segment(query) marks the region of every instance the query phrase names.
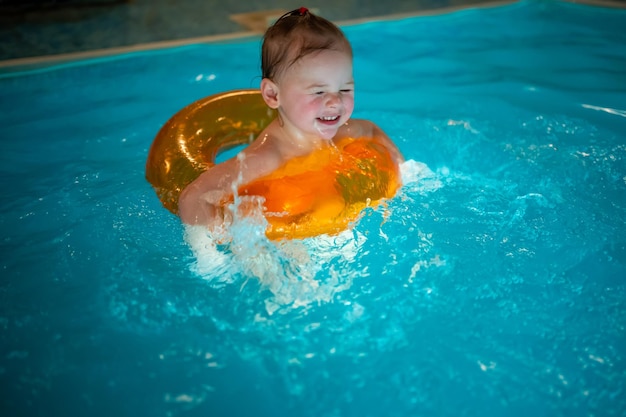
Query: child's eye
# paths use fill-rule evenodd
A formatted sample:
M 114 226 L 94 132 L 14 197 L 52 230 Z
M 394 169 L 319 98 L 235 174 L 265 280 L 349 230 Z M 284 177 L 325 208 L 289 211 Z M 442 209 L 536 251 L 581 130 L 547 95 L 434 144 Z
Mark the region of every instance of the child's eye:
M 352 89 L 343 89 L 339 91 L 342 93 L 351 93 L 352 91 Z
M 324 91 L 316 91 L 315 94 L 318 95 L 323 95 L 324 93 Z

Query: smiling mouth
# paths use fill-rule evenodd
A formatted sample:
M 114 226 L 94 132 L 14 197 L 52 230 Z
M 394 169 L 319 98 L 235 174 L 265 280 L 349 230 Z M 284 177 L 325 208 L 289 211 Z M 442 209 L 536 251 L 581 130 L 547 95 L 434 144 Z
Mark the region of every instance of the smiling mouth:
M 338 120 L 339 120 L 340 116 L 328 116 L 326 117 L 319 117 L 318 119 L 322 121 L 323 122 L 334 122 Z

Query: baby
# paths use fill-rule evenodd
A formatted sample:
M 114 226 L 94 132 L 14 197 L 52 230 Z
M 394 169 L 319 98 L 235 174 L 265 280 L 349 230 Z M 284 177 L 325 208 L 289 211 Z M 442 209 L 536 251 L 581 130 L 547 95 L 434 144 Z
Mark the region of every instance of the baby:
M 270 108 L 277 110 L 277 117 L 260 134 L 256 139 L 237 156 L 210 168 L 185 188 L 179 197 L 179 216 L 184 223 L 192 225 L 205 225 L 211 228 L 217 227 L 230 217 L 223 207 L 225 201 L 232 197 L 234 185 L 248 184 L 277 170 L 291 160 L 308 155 L 321 148 L 331 146 L 345 138 L 369 137 L 387 150 L 396 165 L 403 163 L 403 157 L 395 145 L 382 130 L 370 121 L 351 119 L 354 106 L 354 85 L 351 46 L 342 31 L 334 24 L 303 7 L 281 16 L 265 33 L 262 49 L 262 79 L 260 89 L 263 99 Z

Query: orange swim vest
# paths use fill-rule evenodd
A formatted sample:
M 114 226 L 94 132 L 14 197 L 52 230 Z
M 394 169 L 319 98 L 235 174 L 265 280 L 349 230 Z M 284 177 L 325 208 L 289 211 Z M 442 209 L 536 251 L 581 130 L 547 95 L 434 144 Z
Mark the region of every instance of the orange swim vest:
M 365 207 L 377 205 L 382 199 L 393 197 L 401 183 L 399 169 L 388 150 L 373 138 L 343 138 L 333 146 L 329 145 L 305 156 L 294 158 L 270 174 L 238 188 L 239 196 L 259 196 L 264 198 L 264 214 L 269 224 L 265 234 L 271 239 L 312 237 L 323 233 L 334 234 L 346 229 L 359 215 Z M 205 98 L 186 107 L 171 118 L 161 129 L 151 147 L 146 168 L 146 177 L 155 189 L 164 206 L 174 213 L 178 213 L 178 198 L 182 190 L 203 172 L 215 164 L 215 157 L 219 152 L 234 146 L 252 141 L 275 116 L 273 111 L 267 109 L 258 90 L 239 90 Z

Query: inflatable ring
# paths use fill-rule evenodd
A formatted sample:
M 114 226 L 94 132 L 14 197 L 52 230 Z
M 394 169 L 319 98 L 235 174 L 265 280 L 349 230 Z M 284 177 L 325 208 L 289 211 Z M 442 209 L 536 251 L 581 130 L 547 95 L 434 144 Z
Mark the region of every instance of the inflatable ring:
M 393 197 L 401 183 L 399 169 L 388 149 L 375 139 L 346 137 L 311 154 L 293 159 L 267 176 L 257 179 L 238 188 L 238 196 L 257 196 L 263 198 L 263 213 L 269 224 L 265 234 L 271 239 L 303 238 L 324 234 L 335 234 L 344 230 L 359 217 L 365 207 L 377 205 L 382 199 Z M 258 90 L 238 90 L 211 96 L 193 103 L 175 114 L 159 131 L 150 150 L 146 168 L 146 177 L 153 186 L 164 206 L 174 213 L 178 213 L 178 198 L 182 190 L 203 172 L 215 164 L 215 158 L 220 152 L 238 145 L 249 143 L 275 118 L 275 111 L 268 109 Z M 232 196 L 224 205 L 232 203 Z
M 213 166 L 218 153 L 239 145 L 250 143 L 276 116 L 276 112 L 268 108 L 257 89 L 231 91 L 213 95 L 196 101 L 182 109 L 169 119 L 156 136 L 150 148 L 146 166 L 146 179 L 151 183 L 163 205 L 174 214 L 178 214 L 178 198 L 183 189 L 203 172 Z

